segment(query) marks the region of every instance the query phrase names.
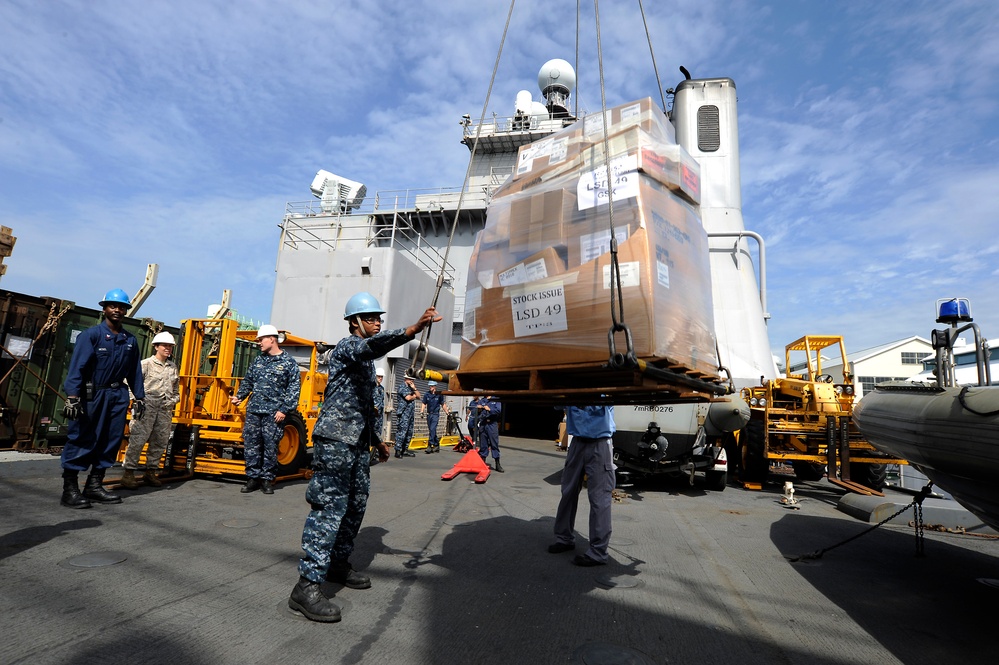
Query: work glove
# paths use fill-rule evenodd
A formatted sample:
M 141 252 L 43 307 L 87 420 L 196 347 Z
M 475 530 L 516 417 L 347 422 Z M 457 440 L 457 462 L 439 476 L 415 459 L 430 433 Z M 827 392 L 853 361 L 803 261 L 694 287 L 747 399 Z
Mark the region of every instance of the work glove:
M 324 353 L 329 350 L 329 346 L 322 342 L 315 342 L 315 348 L 317 353 L 320 354 Z
M 145 409 L 144 401 L 137 399 L 133 401 L 132 408 L 132 419 L 137 421 L 141 419 L 144 413 Z
M 67 397 L 63 409 L 63 415 L 70 420 L 77 420 L 80 416 L 82 412 L 81 401 L 79 397 Z

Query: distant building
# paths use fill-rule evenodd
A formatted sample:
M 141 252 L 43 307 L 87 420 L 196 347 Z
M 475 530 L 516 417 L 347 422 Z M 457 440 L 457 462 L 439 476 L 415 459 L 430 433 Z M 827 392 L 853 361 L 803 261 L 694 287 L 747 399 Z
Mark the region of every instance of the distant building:
M 876 384 L 886 381 L 897 380 L 906 380 L 923 370 L 922 359 L 933 354 L 931 341 L 918 336 L 914 336 L 857 352 L 848 352 L 849 371 L 853 375 L 857 398 L 872 390 Z M 823 357 L 823 372 L 832 375 L 837 382 L 843 379 L 842 359 Z

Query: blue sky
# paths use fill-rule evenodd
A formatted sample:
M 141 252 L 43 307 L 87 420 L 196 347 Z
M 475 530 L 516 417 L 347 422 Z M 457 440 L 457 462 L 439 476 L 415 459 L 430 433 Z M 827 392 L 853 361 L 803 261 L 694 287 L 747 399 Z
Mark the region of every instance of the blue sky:
M 25 294 L 54 296 L 93 306 L 110 287 L 136 292 L 148 263 L 159 263 L 159 284 L 141 313 L 171 323 L 199 315 L 228 288 L 239 313 L 261 321 L 269 316 L 280 222 L 287 202 L 311 199 L 308 186 L 319 167 L 365 183 L 373 191 L 460 185 L 468 162 L 457 119 L 480 114 L 508 12 L 508 1 L 218 2 L 211 0 L 159 2 L 6 0 L 0 4 L 0 221 L 19 238 L 0 287 Z M 913 335 L 929 336 L 936 298 L 967 296 L 985 336 L 999 336 L 999 108 L 999 2 L 891 0 L 858 2 L 680 0 L 644 3 L 663 87 L 675 86 L 682 64 L 696 77 L 731 76 L 739 89 L 743 200 L 746 226 L 767 239 L 771 346 L 776 350 L 803 334 L 844 334 L 851 352 Z M 509 116 L 518 89 L 536 90 L 537 70 L 550 57 L 575 61 L 575 1 L 530 2 L 515 7 L 488 110 Z M 608 106 L 658 94 L 638 2 L 600 3 L 604 71 Z M 578 101 L 582 110 L 600 108 L 592 3 L 583 3 Z

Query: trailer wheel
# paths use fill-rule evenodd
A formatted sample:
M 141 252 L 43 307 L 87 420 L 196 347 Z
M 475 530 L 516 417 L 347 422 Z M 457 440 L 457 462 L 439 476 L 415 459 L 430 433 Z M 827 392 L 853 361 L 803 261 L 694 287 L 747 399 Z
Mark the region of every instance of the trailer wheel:
M 887 465 L 879 463 L 856 463 L 850 462 L 850 476 L 851 480 L 860 484 L 873 490 L 880 491 L 884 489 L 887 479 Z
M 705 474 L 705 488 L 712 491 L 724 491 L 727 485 L 727 472 L 719 471 L 707 471 Z
M 741 458 L 742 470 L 740 479 L 744 482 L 752 482 L 765 483 L 769 474 L 769 463 L 766 457 L 765 448 L 766 444 L 765 437 L 765 422 L 758 419 L 751 419 L 743 431 L 745 438 L 745 443 L 742 447 L 742 454 Z
M 296 412 L 288 415 L 284 422 L 284 433 L 278 445 L 277 458 L 278 465 L 277 476 L 291 475 L 297 473 L 307 465 L 307 433 L 305 424 L 301 415 Z
M 805 460 L 793 460 L 792 465 L 797 479 L 801 481 L 819 481 L 825 476 L 825 465 L 820 463 L 812 462 Z

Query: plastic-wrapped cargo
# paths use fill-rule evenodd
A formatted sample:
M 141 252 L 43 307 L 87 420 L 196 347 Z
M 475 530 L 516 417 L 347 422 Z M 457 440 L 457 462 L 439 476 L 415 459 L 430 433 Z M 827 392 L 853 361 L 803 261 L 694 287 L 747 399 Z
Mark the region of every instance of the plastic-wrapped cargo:
M 496 192 L 487 212 L 486 227 L 478 237 L 468 271 L 460 371 L 486 371 L 606 362 L 609 356 L 608 332 L 612 324 L 610 299 L 611 225 L 608 197 L 613 199 L 613 232 L 617 239 L 625 322 L 631 329 L 636 356 L 647 361 L 663 360 L 707 375 L 718 375 L 707 238 L 699 217 L 699 167 L 673 139 L 672 126 L 650 98 L 608 110 L 608 161 L 604 158 L 603 124 L 587 118 L 538 143 L 522 147 L 515 175 Z M 625 351 L 624 335 L 616 336 L 617 351 Z

